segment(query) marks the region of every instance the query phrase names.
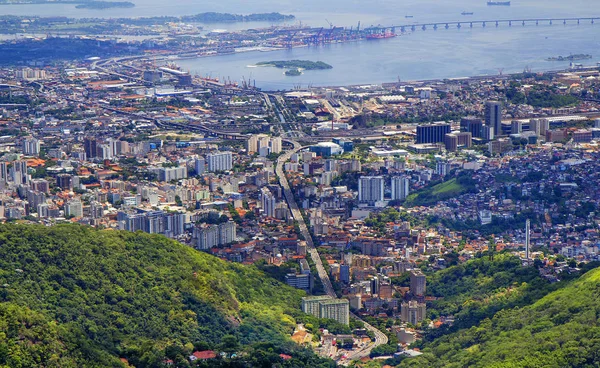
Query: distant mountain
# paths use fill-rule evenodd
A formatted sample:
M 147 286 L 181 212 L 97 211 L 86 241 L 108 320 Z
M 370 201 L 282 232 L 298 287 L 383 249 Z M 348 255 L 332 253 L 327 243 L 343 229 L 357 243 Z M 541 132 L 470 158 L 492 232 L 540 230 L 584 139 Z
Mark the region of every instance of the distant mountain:
M 244 367 L 278 363 L 282 366 L 331 366 L 332 362 L 322 360 L 292 344 L 288 336 L 293 330 L 303 292 L 293 289 L 274 280 L 255 268 L 225 262 L 161 236 L 117 231 L 103 231 L 75 225 L 50 226 L 0 225 L 0 366 L 5 367 L 161 367 L 171 360 L 179 367 L 190 366 L 189 355 L 195 351 L 213 350 L 243 355 L 236 361 Z M 203 366 L 227 366 L 227 362 L 218 357 Z M 281 353 L 293 356 L 284 362 Z
M 417 358 L 404 360 L 399 367 L 598 367 L 600 363 L 600 269 L 596 268 L 586 273 L 582 277 L 551 293 L 525 307 L 501 310 L 490 319 L 483 320 L 479 325 L 438 338 L 422 350 L 424 354 Z

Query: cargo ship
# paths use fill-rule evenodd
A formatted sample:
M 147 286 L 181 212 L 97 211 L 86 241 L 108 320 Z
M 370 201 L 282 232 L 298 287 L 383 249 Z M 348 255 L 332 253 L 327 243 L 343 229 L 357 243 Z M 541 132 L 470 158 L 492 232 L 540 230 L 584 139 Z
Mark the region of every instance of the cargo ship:
M 366 39 L 370 40 L 377 39 L 383 39 L 392 38 L 397 36 L 395 33 L 388 31 L 381 33 L 373 33 L 366 35 Z
M 472 15 L 475 13 L 471 12 L 464 11 L 460 14 L 464 16 L 470 15 Z
M 489 6 L 509 6 L 511 5 L 511 1 L 495 1 L 491 0 L 487 2 L 488 7 Z

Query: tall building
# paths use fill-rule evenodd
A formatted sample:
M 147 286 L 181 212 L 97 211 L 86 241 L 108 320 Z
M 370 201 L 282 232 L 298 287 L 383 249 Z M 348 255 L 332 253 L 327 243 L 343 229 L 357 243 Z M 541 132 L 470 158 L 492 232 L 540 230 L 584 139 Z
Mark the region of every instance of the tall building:
M 91 159 L 96 157 L 97 155 L 97 142 L 95 138 L 87 137 L 84 140 L 84 150 L 86 154 L 87 159 Z
M 418 296 L 424 296 L 426 291 L 426 277 L 420 269 L 413 269 L 410 274 L 410 290 L 413 295 Z
M 438 175 L 442 176 L 446 176 L 450 171 L 451 170 L 451 166 L 450 163 L 442 161 L 438 161 L 437 163 L 436 161 L 436 169 L 435 173 Z
M 308 292 L 311 290 L 311 278 L 312 278 L 311 274 L 302 274 L 290 273 L 285 276 L 285 280 L 286 284 L 295 288 L 304 290 Z
M 540 119 L 530 119 L 529 124 L 529 131 L 535 132 L 534 133 L 538 136 L 542 135 L 541 134 L 541 123 Z
M 173 180 L 178 180 L 187 178 L 188 174 L 187 173 L 187 166 L 182 166 L 178 167 L 163 167 L 159 169 L 159 180 L 162 181 L 169 182 Z
M 481 119 L 474 117 L 465 117 L 461 119 L 460 126 L 462 132 L 471 132 L 472 137 L 481 138 L 483 133 L 483 122 Z
M 140 230 L 152 234 L 163 234 L 169 237 L 176 237 L 184 233 L 187 217 L 185 213 L 179 213 L 173 212 L 169 213 L 161 211 L 149 211 L 145 212 L 131 213 L 121 211 L 117 213 L 117 218 L 121 230 L 134 231 Z
M 270 141 L 271 151 L 273 153 L 280 153 L 282 150 L 282 138 L 280 137 L 272 137 Z
M 417 324 L 425 319 L 426 315 L 426 305 L 423 303 L 419 303 L 416 301 L 410 301 L 401 304 L 401 320 L 404 322 L 409 323 L 413 325 L 417 325 Z
M 206 167 L 206 162 L 204 158 L 202 157 L 200 157 L 194 160 L 194 166 L 196 173 L 196 175 L 200 175 L 204 174 Z
M 206 158 L 208 165 L 208 171 L 211 172 L 223 171 L 227 171 L 232 169 L 232 152 L 218 152 L 217 153 L 207 154 Z
M 70 200 L 72 201 L 68 201 L 65 205 L 65 216 L 68 217 L 72 216 L 76 218 L 82 217 L 83 215 L 83 207 L 81 201 L 77 200 Z
M 302 298 L 301 308 L 304 313 L 312 315 L 318 317 L 320 316 L 320 312 L 319 303 L 322 301 L 332 300 L 331 296 L 323 295 L 318 296 L 308 296 Z
M 494 127 L 488 126 L 484 126 L 482 129 L 482 138 L 489 141 L 494 139 L 495 138 Z
M 409 194 L 410 182 L 409 178 L 405 176 L 399 176 L 391 178 L 391 190 L 392 200 L 402 200 L 406 198 Z
M 436 123 L 432 124 L 421 125 L 417 126 L 417 133 L 416 142 L 417 144 L 436 143 L 444 142 L 445 135 L 451 132 L 451 125 L 447 123 Z
M 56 180 L 56 185 L 63 190 L 73 189 L 72 176 L 69 174 L 58 174 Z
M 328 296 L 309 296 L 302 298 L 302 311 L 305 313 L 310 314 L 319 318 L 333 319 L 340 323 L 348 325 L 349 323 L 349 301 L 346 299 L 335 299 Z
M 525 258 L 528 259 L 530 258 L 530 220 L 528 219 L 526 220 L 525 235 Z
M 523 124 L 521 121 L 517 120 L 513 120 L 512 122 L 511 120 L 511 134 L 518 134 L 522 133 L 523 129 Z
M 340 281 L 345 283 L 348 284 L 350 283 L 350 266 L 346 264 L 344 264 L 340 266 Z
M 12 166 L 10 171 L 12 180 L 15 185 L 28 184 L 29 178 L 27 166 L 27 162 L 23 160 L 18 160 L 13 162 Z
M 40 152 L 40 141 L 32 137 L 28 137 L 30 138 L 25 138 L 22 143 L 22 149 L 24 154 L 30 156 L 38 156 Z
M 365 176 L 359 178 L 358 187 L 358 194 L 360 202 L 365 202 L 372 203 L 379 202 L 384 200 L 384 178 L 381 176 Z
M 329 300 L 326 300 L 319 302 L 319 310 L 320 318 L 332 319 L 342 324 L 349 325 L 349 301 L 346 299 L 333 299 Z
M 4 161 L 1 161 L 0 164 L 0 181 L 2 184 L 6 184 L 10 179 L 8 173 L 8 162 Z
M 247 142 L 247 152 L 248 154 L 252 154 L 258 152 L 258 142 L 262 135 L 258 135 L 256 134 L 250 136 Z
M 502 106 L 501 102 L 497 101 L 489 101 L 485 103 L 484 112 L 484 117 L 486 126 L 493 127 L 495 135 L 502 135 L 502 123 L 501 125 L 502 117 Z
M 454 152 L 458 150 L 458 137 L 454 134 L 447 134 L 445 135 L 445 139 L 444 141 L 446 150 L 450 152 Z
M 236 238 L 236 233 L 237 225 L 231 221 L 226 222 L 218 225 L 210 225 L 202 227 L 195 227 L 193 231 L 193 235 L 196 240 L 196 248 L 202 250 L 206 250 L 211 248 L 228 244 L 234 242 Z
M 272 192 L 268 188 L 264 187 L 261 190 L 261 207 L 265 216 L 275 217 L 276 199 Z

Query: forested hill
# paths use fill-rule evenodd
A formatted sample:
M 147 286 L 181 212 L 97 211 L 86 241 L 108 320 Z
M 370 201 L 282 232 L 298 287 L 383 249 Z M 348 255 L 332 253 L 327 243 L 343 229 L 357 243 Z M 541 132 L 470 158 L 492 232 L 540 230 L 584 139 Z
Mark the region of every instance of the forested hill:
M 597 268 L 586 273 L 580 278 L 525 307 L 500 310 L 493 318 L 484 320 L 477 326 L 438 338 L 423 350 L 424 354 L 417 358 L 404 360 L 400 367 L 596 367 L 600 364 L 600 269 Z
M 284 366 L 329 366 L 306 351 L 295 350 L 288 337 L 293 329 L 303 293 L 278 282 L 254 268 L 224 262 L 161 236 L 117 231 L 100 231 L 77 225 L 50 226 L 0 225 L 0 367 L 121 367 L 129 365 L 137 367 L 162 367 L 167 359 L 173 360 L 177 366 L 184 367 L 189 364 L 187 357 L 195 350 L 217 349 L 241 353 L 262 348 L 251 344 L 267 342 L 262 360 L 280 360 L 279 353 L 288 353 L 295 357 L 301 355 L 303 359 L 288 360 Z

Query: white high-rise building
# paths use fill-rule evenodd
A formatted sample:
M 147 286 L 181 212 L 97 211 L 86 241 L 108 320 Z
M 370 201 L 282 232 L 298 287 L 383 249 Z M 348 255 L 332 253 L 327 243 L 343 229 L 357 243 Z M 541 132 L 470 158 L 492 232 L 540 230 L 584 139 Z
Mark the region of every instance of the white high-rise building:
M 365 177 L 360 177 L 358 184 L 358 194 L 360 202 L 367 202 L 371 203 L 383 201 L 384 199 L 384 178 L 381 176 L 367 176 Z
M 72 216 L 76 218 L 82 217 L 83 215 L 83 207 L 81 201 L 77 200 L 71 200 L 65 204 L 65 216 L 68 217 Z
M 187 178 L 188 175 L 187 170 L 187 166 L 181 166 L 181 167 L 159 168 L 159 180 L 162 181 L 169 182 L 173 180 L 178 180 Z
M 276 199 L 272 192 L 267 188 L 263 187 L 261 190 L 261 206 L 263 210 L 264 215 L 271 217 L 275 217 Z
M 30 138 L 25 138 L 23 141 L 22 148 L 23 152 L 25 155 L 34 156 L 38 156 L 40 152 L 40 141 L 32 137 L 28 137 Z
M 23 160 L 14 161 L 12 167 L 10 171 L 12 180 L 15 185 L 26 184 L 29 182 L 29 178 L 27 166 L 27 162 Z
M 113 158 L 113 155 L 111 145 L 107 144 L 102 144 L 97 146 L 97 157 L 98 157 L 103 160 L 109 160 Z
M 280 137 L 272 137 L 270 141 L 271 151 L 273 153 L 280 153 L 282 150 L 282 138 Z
M 234 242 L 236 238 L 236 223 L 232 221 L 229 221 L 218 225 L 219 231 L 219 240 L 220 244 L 225 245 Z
M 208 172 L 226 171 L 231 170 L 233 165 L 232 162 L 232 152 L 218 152 L 216 153 L 208 154 L 206 158 L 208 165 Z
M 409 194 L 410 181 L 408 177 L 404 176 L 400 176 L 398 177 L 393 177 L 391 180 L 391 190 L 392 200 L 402 200 L 406 198 Z
M 335 320 L 340 323 L 347 325 L 349 324 L 349 301 L 346 299 L 334 299 L 330 300 L 326 300 L 319 302 L 319 310 L 320 318 L 331 319 Z

